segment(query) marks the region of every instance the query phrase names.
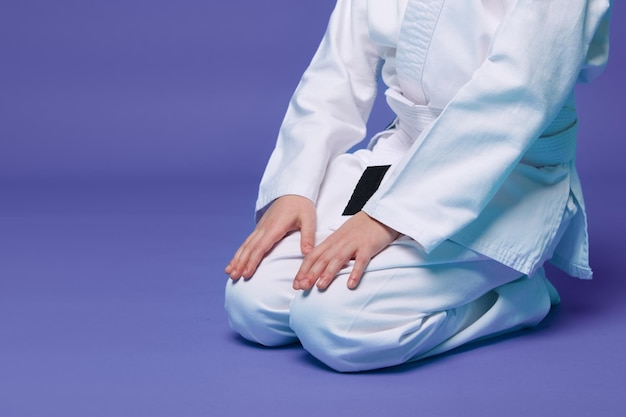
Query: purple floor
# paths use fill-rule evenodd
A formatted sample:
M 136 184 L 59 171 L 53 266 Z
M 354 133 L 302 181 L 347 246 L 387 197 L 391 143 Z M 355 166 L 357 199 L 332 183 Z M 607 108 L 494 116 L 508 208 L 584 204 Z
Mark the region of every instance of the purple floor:
M 622 416 L 626 411 L 625 306 L 621 263 L 626 223 L 619 220 L 624 202 L 599 184 L 588 184 L 596 280 L 589 282 L 573 280 L 556 273 L 552 275 L 564 301 L 540 327 L 420 363 L 370 373 L 340 374 L 330 371 L 297 346 L 267 350 L 244 342 L 229 330 L 222 307 L 224 278 L 221 268 L 250 225 L 250 185 L 228 184 L 161 183 L 105 184 L 25 184 L 3 187 L 4 203 L 0 211 L 0 252 L 2 256 L 0 294 L 0 415 L 8 417 L 47 416 L 286 416 L 290 415 L 431 416 Z
M 246 343 L 230 331 L 223 309 L 224 265 L 252 225 L 255 185 L 270 151 L 290 95 L 320 38 L 335 0 L 305 1 L 110 0 L 101 2 L 3 0 L 0 21 L 0 417 L 51 417 L 334 416 L 515 417 L 542 416 L 626 417 L 626 280 L 624 276 L 626 222 L 624 102 L 626 65 L 626 6 L 614 1 L 611 60 L 606 72 L 592 85 L 578 88 L 581 119 L 578 160 L 589 211 L 593 281 L 579 281 L 549 269 L 550 276 L 562 295 L 562 302 L 539 327 L 466 348 L 423 362 L 369 373 L 341 374 L 329 370 L 297 346 L 271 350 Z M 377 105 L 370 126 L 378 130 L 390 120 L 390 114 Z

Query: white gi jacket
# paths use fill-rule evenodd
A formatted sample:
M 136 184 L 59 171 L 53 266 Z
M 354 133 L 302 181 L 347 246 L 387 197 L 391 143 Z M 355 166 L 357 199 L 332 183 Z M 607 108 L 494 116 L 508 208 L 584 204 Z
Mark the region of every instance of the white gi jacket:
M 391 168 L 383 184 L 362 209 L 372 217 L 416 241 L 429 253 L 447 238 L 505 264 L 525 274 L 532 274 L 554 249 L 553 263 L 572 275 L 590 279 L 584 202 L 574 164 L 576 119 L 572 94 L 575 82 L 591 80 L 605 65 L 608 52 L 608 0 L 338 0 L 321 44 L 291 100 L 276 145 L 261 182 L 257 204 L 257 217 L 271 201 L 285 194 L 298 194 L 315 201 L 329 161 L 364 138 L 365 125 L 375 98 L 378 74 L 382 74 L 391 107 L 400 116 L 396 126 L 413 136 L 415 142 L 405 157 Z M 567 211 L 575 214 L 556 249 L 554 239 Z

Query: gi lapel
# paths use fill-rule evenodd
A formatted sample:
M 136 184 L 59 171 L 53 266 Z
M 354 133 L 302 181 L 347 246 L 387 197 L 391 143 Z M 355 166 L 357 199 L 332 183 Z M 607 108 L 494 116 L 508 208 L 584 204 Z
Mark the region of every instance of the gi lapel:
M 396 55 L 397 74 L 402 89 L 409 97 L 413 97 L 418 104 L 427 104 L 428 100 L 423 90 L 422 83 L 422 78 L 424 66 L 431 40 L 445 0 L 409 0 L 400 31 Z

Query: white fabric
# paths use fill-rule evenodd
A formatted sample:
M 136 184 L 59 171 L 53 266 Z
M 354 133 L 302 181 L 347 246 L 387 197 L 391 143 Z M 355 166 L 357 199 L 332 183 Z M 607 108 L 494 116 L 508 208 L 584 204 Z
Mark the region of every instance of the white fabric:
M 571 157 L 576 123 L 572 91 L 575 81 L 592 79 L 606 62 L 608 0 L 428 0 L 338 0 L 325 36 L 292 99 L 259 189 L 257 216 L 275 199 L 286 194 L 301 195 L 315 201 L 318 218 L 316 240 L 320 242 L 348 218 L 340 215 L 366 166 L 392 164 L 380 187 L 363 210 L 403 235 L 371 261 L 357 290 L 349 291 L 345 281 L 352 264 L 345 267 L 327 291 L 296 292 L 290 287 L 302 260 L 298 233 L 290 234 L 268 254 L 251 280 L 228 281 L 226 292 L 226 307 L 232 327 L 247 339 L 271 346 L 300 341 L 309 352 L 336 370 L 353 371 L 385 367 L 439 353 L 470 341 L 537 323 L 546 315 L 556 295 L 540 268 L 550 258 L 571 274 L 586 278 L 591 276 L 587 255 L 586 221 L 580 183 Z M 393 128 L 375 135 L 368 148 L 352 154 L 343 153 L 365 136 L 365 124 L 375 97 L 377 74 L 386 82 L 388 100 L 399 119 Z
M 573 275 L 585 278 L 592 277 L 588 262 L 586 226 L 582 193 L 573 163 L 566 161 L 555 166 L 539 167 L 518 163 L 566 105 L 574 106 L 570 96 L 576 80 L 590 80 L 606 64 L 608 0 L 494 0 L 488 1 L 338 0 L 324 38 L 291 101 L 277 143 L 261 183 L 257 206 L 258 217 L 272 200 L 284 194 L 298 194 L 316 201 L 328 162 L 362 139 L 376 91 L 376 77 L 379 69 L 387 86 L 414 104 L 427 106 L 442 114 L 413 140 L 416 144 L 390 171 L 386 182 L 365 206 L 364 212 L 415 240 L 428 252 L 450 239 L 528 275 L 538 268 L 562 221 L 561 214 L 567 205 L 576 204 L 579 212 L 566 241 L 556 252 L 557 265 Z
M 295 232 L 280 242 L 262 262 L 254 276 L 250 280 L 228 281 L 226 289 L 226 308 L 231 326 L 246 339 L 269 346 L 281 345 L 300 341 L 309 352 L 337 371 L 359 371 L 391 366 L 443 352 L 473 340 L 537 324 L 550 310 L 550 285 L 540 269 L 531 279 L 502 264 L 451 241 L 445 241 L 429 254 L 425 253 L 415 241 L 406 236 L 398 239 L 370 262 L 357 290 L 347 290 L 346 282 L 352 263 L 346 266 L 325 292 L 314 288 L 310 292 L 294 291 L 290 285 L 302 261 L 299 244 L 300 234 Z M 358 179 L 367 166 L 394 163 L 406 153 L 411 142 L 402 133 L 381 137 L 373 150 L 361 150 L 353 154 L 342 154 L 331 163 L 321 188 L 316 209 L 318 218 L 316 238 L 320 242 L 350 217 L 340 215 Z M 567 211 L 564 217 L 571 218 L 573 212 Z

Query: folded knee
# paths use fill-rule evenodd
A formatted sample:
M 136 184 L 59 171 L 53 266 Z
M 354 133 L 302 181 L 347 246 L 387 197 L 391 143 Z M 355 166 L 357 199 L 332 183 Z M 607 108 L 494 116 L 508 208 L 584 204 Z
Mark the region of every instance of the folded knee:
M 248 340 L 267 346 L 277 346 L 292 343 L 297 340 L 288 325 L 288 300 L 282 300 L 275 294 L 271 294 L 254 284 L 253 280 L 247 281 L 242 280 L 236 281 L 229 280 L 226 285 L 225 300 L 225 307 L 229 323 L 232 329 Z
M 334 370 L 341 372 L 355 372 L 393 366 L 407 362 L 414 356 L 431 348 L 437 343 L 438 330 L 445 322 L 445 312 L 430 314 L 416 314 L 411 316 L 389 315 L 363 310 L 350 311 L 337 306 L 326 305 L 322 300 L 324 294 L 319 297 L 302 298 L 295 301 L 291 307 L 290 325 L 305 349 L 316 358 Z

